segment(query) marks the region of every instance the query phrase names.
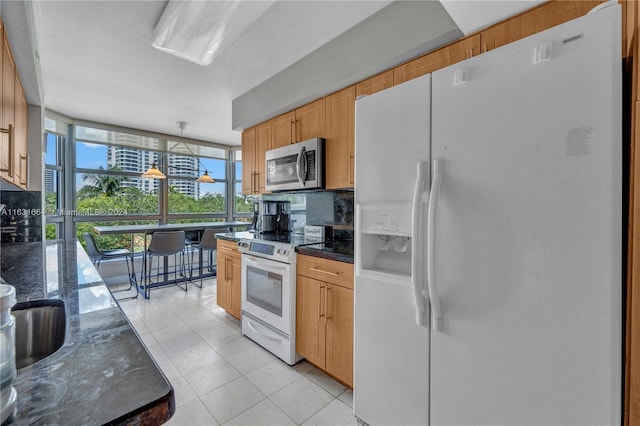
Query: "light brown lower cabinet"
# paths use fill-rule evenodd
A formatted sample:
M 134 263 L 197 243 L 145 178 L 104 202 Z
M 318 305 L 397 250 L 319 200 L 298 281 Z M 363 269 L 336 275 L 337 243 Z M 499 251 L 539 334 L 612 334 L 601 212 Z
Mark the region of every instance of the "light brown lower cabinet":
M 353 265 L 345 263 L 316 258 L 298 254 L 298 271 L 296 286 L 296 352 L 318 367 L 348 386 L 353 388 Z
M 224 309 L 231 315 L 240 320 L 241 312 L 241 255 L 237 248 L 237 243 L 218 239 L 217 244 L 217 304 Z

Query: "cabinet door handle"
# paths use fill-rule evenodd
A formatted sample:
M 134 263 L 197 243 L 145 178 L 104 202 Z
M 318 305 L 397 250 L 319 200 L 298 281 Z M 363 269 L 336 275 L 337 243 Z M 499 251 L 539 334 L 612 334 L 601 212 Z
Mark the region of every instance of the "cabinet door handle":
M 8 145 L 9 143 L 8 151 L 7 168 L 0 168 L 0 171 L 4 171 L 8 173 L 9 176 L 13 176 L 13 155 L 14 157 L 13 151 L 14 147 L 13 138 L 13 125 L 9 123 L 8 128 L 0 128 L 0 132 L 8 134 L 8 140 L 9 138 Z
M 28 189 L 28 166 L 29 162 L 28 161 L 28 155 L 20 155 L 20 175 L 21 173 L 20 180 L 20 184 L 25 185 Z M 22 166 L 22 165 L 24 164 L 24 170 Z
M 339 276 L 339 274 L 334 272 L 326 271 L 321 269 L 310 267 L 312 268 L 308 268 L 312 271 L 329 275 L 337 277 Z
M 333 309 L 331 309 L 331 313 L 329 313 L 329 308 L 332 307 L 332 297 L 330 296 L 331 292 L 331 286 L 327 286 L 326 291 L 326 303 L 325 301 L 326 308 L 325 308 L 327 312 L 326 315 L 326 319 L 331 321 L 332 317 L 332 313 Z
M 259 177 L 259 172 L 255 172 L 255 193 L 259 193 L 260 192 Z
M 259 191 L 259 183 L 258 172 L 254 172 L 253 193 L 258 193 Z
M 319 289 L 318 300 L 319 320 L 323 317 L 325 316 L 324 310 L 322 307 L 322 289 L 326 288 L 324 287 L 326 286 L 320 286 Z
M 293 119 L 291 121 L 291 137 L 290 144 L 293 143 L 295 143 L 297 140 L 297 120 Z
M 349 181 L 351 185 L 354 185 L 355 178 L 354 173 L 354 166 L 355 158 L 354 154 L 350 154 L 349 171 Z

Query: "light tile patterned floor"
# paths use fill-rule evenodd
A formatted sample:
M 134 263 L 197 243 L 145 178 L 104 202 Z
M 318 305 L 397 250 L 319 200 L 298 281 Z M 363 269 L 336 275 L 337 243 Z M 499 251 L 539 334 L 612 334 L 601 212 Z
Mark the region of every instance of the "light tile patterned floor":
M 122 308 L 174 388 L 176 399 L 176 412 L 168 424 L 173 425 L 357 425 L 352 412 L 352 392 L 304 360 L 291 367 L 241 334 L 239 321 L 229 315 L 216 304 L 216 288 L 215 279 L 205 281 L 202 289 L 190 284 L 187 293 L 174 286 L 151 290 L 151 300 L 138 299 L 119 302 Z

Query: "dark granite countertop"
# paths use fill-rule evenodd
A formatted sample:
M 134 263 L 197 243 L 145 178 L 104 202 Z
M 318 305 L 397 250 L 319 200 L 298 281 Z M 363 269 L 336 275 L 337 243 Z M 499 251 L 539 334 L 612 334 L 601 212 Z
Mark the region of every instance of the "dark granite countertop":
M 3 244 L 1 248 L 1 276 L 16 289 L 17 302 L 49 298 L 60 299 L 65 302 L 67 325 L 64 345 L 52 355 L 20 370 L 14 385 L 18 393 L 17 411 L 13 422 L 17 424 L 38 424 L 81 425 L 104 424 L 160 424 L 169 419 L 176 410 L 173 389 L 114 300 L 77 240 L 61 241 L 45 243 Z
M 354 263 L 354 246 L 353 241 L 330 241 L 328 242 L 308 245 L 296 246 L 296 253 L 312 256 L 348 263 Z
M 238 242 L 242 239 L 253 239 L 255 234 L 252 232 L 246 231 L 237 232 L 219 233 L 216 234 L 216 238 L 220 239 L 234 242 Z

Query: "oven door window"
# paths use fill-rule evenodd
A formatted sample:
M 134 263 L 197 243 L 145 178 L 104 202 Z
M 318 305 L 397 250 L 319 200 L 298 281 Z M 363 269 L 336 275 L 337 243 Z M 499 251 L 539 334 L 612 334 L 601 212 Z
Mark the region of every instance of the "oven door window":
M 252 266 L 248 266 L 246 282 L 247 290 L 247 301 L 279 317 L 282 317 L 283 283 L 283 275 L 276 273 L 263 270 Z

